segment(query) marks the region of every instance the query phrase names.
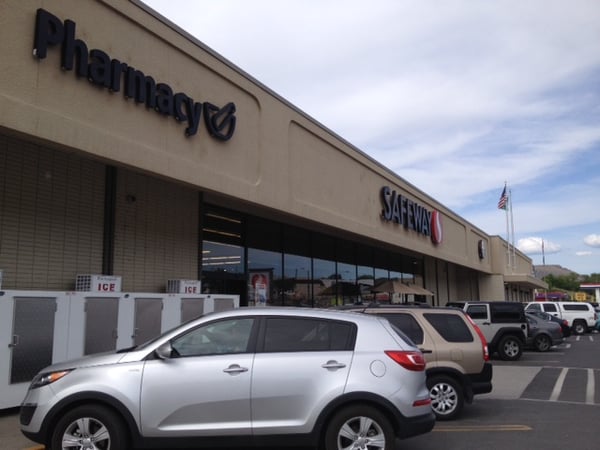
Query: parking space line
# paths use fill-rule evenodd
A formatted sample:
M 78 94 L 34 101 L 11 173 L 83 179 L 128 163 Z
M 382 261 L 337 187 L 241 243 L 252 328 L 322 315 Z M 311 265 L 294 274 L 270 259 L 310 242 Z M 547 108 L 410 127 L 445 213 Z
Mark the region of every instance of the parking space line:
M 436 425 L 432 431 L 433 432 L 462 432 L 503 431 L 501 432 L 510 431 L 530 431 L 533 429 L 526 425 L 512 424 L 508 424 L 504 425 L 500 424 L 498 425 L 481 425 L 449 426 L 440 426 Z
M 595 388 L 595 382 L 594 373 L 593 369 L 587 369 L 588 381 L 587 380 L 586 393 L 586 404 L 594 404 Z
M 567 368 L 563 368 L 560 373 L 556 382 L 549 400 L 552 401 L 557 401 L 560 395 L 567 373 L 569 369 Z

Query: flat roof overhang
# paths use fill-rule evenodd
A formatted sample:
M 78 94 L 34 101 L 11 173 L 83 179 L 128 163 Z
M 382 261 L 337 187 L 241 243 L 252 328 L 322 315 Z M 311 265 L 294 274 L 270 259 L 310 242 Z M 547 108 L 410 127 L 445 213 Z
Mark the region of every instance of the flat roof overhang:
M 518 285 L 526 288 L 535 289 L 548 289 L 548 284 L 542 280 L 526 274 L 513 274 L 509 275 L 504 275 L 504 282 L 514 285 Z

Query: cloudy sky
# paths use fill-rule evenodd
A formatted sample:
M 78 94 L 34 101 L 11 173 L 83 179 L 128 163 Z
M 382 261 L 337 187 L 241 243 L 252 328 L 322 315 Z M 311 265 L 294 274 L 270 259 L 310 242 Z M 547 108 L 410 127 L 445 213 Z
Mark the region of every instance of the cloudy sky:
M 511 191 L 516 245 L 537 264 L 542 264 L 542 240 L 546 264 L 557 264 L 582 274 L 600 273 L 600 1 L 596 0 L 430 0 L 222 0 L 218 1 L 146 0 L 146 3 L 300 109 L 487 233 L 506 237 L 506 214 L 496 206 L 506 180 Z

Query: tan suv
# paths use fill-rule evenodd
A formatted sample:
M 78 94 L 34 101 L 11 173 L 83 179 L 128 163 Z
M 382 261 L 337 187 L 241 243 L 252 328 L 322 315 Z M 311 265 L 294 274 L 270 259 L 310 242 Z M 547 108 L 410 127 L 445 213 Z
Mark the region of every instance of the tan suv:
M 477 326 L 464 312 L 455 308 L 374 304 L 366 306 L 355 306 L 350 309 L 370 314 L 382 315 L 409 337 L 423 351 L 426 361 L 427 385 L 430 391 L 432 406 L 438 420 L 449 420 L 457 418 L 466 403 L 472 403 L 474 395 L 492 392 L 492 367 L 485 338 Z

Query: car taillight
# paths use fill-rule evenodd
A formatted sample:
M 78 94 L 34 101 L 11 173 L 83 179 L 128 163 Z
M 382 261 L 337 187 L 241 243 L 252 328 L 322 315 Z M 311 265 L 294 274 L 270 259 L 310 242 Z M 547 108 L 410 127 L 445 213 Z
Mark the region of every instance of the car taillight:
M 490 359 L 489 351 L 487 343 L 487 341 L 481 330 L 478 326 L 472 319 L 471 317 L 467 315 L 467 317 L 470 322 L 473 326 L 481 341 L 482 347 L 483 357 L 484 361 L 489 361 Z
M 396 362 L 406 369 L 413 371 L 424 371 L 426 366 L 426 362 L 424 358 L 422 353 L 418 351 L 388 351 L 390 350 L 384 352 Z
M 427 399 L 422 399 L 414 401 L 413 404 L 414 407 L 423 406 L 425 406 L 431 404 L 431 398 L 425 398 Z

